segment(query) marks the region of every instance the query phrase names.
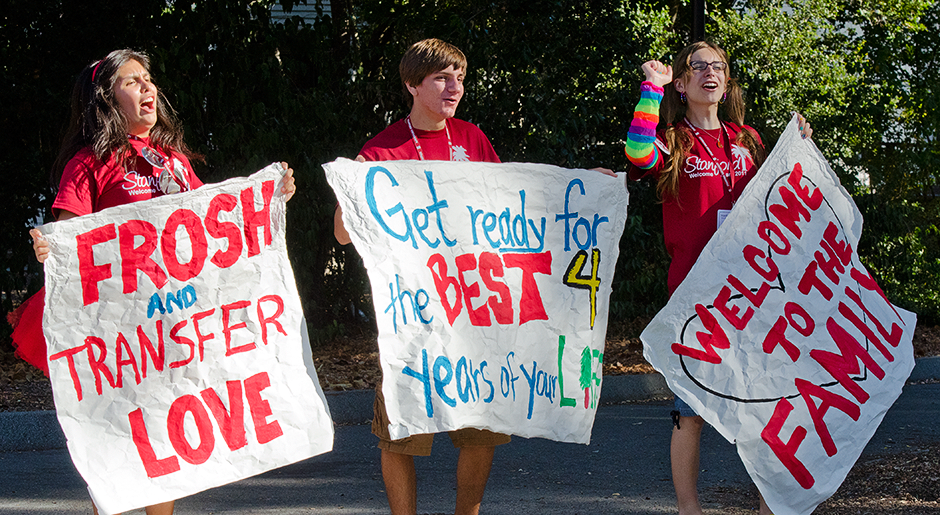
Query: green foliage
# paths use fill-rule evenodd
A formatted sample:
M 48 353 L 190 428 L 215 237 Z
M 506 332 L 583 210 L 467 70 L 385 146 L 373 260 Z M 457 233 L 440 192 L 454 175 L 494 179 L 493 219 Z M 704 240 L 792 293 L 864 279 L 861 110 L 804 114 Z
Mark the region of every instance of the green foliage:
M 23 293 L 37 290 L 42 280 L 26 232 L 37 217 L 48 221 L 52 193 L 46 181 L 67 119 L 70 87 L 81 67 L 116 48 L 133 47 L 151 53 L 153 73 L 185 125 L 187 143 L 206 158 L 195 170 L 207 183 L 250 173 L 274 161 L 288 161 L 294 168 L 299 190 L 287 209 L 289 252 L 312 336 L 323 341 L 372 315 L 371 297 L 364 268 L 354 248 L 337 246 L 331 233 L 335 199 L 319 165 L 340 156 L 353 158 L 366 140 L 406 113 L 397 68 L 404 49 L 419 39 L 436 36 L 459 46 L 468 56 L 467 90 L 458 115 L 481 126 L 504 161 L 544 162 L 569 167 L 627 168 L 621 147 L 638 97 L 639 65 L 650 58 L 669 59 L 686 41 L 689 3 L 682 0 L 534 0 L 529 2 L 441 0 L 432 3 L 401 0 L 332 0 L 332 15 L 307 24 L 299 18 L 272 24 L 269 9 L 273 4 L 294 5 L 296 0 L 196 0 L 191 2 L 91 0 L 85 2 L 8 0 L 0 30 L 0 93 L 4 101 L 0 163 L 8 172 L 0 214 L 0 312 L 6 313 Z M 892 299 L 936 320 L 938 212 L 931 188 L 938 183 L 938 109 L 940 9 L 935 1 L 809 0 L 710 1 L 708 30 L 729 52 L 752 107 L 748 118 L 771 146 L 793 110 L 802 111 L 814 124 L 817 142 L 849 190 L 863 198 L 867 239 L 858 249 Z M 631 203 L 611 298 L 611 320 L 654 314 L 665 302 L 668 259 L 662 241 L 661 208 L 650 183 L 630 183 Z
M 865 216 L 865 230 L 859 244 L 858 251 L 865 265 L 877 280 L 887 296 L 895 305 L 918 313 L 920 324 L 933 325 L 940 324 L 940 230 L 937 221 L 940 217 L 940 199 L 936 198 L 922 203 L 905 201 L 897 202 L 881 202 L 879 196 L 869 195 L 855 199 Z

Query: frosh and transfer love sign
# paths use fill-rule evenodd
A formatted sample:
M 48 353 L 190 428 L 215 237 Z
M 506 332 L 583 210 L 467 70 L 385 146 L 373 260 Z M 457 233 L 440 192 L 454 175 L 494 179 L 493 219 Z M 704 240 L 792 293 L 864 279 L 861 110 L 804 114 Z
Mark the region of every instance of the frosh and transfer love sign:
M 543 437 L 559 441 L 588 443 L 600 390 L 609 297 L 628 201 L 624 180 L 585 170 L 568 170 L 546 165 L 405 161 L 361 163 L 343 159 L 323 166 L 342 206 L 344 222 L 369 272 L 378 324 L 384 394 L 393 438 L 472 427 L 528 437 Z
M 46 291 L 43 330 L 48 343 L 49 367 L 58 418 L 67 437 L 70 454 L 101 513 L 110 514 L 174 499 L 250 476 L 331 450 L 333 433 L 329 413 L 312 364 L 301 307 L 285 245 L 285 199 L 279 188 L 285 170 L 274 164 L 248 178 L 234 179 L 189 192 L 121 206 L 39 228 L 51 243 L 51 255 L 45 263 Z
M 647 360 L 665 375 L 670 387 L 736 447 L 745 465 L 773 512 L 809 514 L 838 488 L 899 394 L 914 365 L 912 339 L 917 316 L 892 305 L 856 255 L 863 220 L 852 200 L 813 143 L 800 137 L 795 116 L 769 157 L 667 305 L 641 335 Z

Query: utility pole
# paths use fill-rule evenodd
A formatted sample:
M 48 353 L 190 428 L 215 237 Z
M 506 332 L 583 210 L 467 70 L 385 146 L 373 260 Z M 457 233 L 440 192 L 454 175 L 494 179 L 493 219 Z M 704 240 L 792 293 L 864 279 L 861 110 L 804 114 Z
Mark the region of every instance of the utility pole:
M 705 16 L 706 0 L 693 0 L 691 4 L 692 6 L 692 43 L 704 40 L 705 38 Z

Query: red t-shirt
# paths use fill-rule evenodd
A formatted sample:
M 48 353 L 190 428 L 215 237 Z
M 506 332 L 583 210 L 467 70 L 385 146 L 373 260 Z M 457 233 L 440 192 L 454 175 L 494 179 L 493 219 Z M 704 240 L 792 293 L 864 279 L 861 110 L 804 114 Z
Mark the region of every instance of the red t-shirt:
M 413 130 L 419 142 L 425 160 L 451 160 L 448 150 L 448 140 L 447 134 L 449 130 L 455 161 L 491 162 L 500 163 L 499 159 L 489 140 L 478 127 L 471 123 L 453 118 L 445 120 L 446 130 L 433 131 Z M 403 119 L 392 124 L 365 144 L 360 153 L 367 161 L 406 160 L 418 160 L 420 157 L 407 122 Z
M 680 129 L 689 132 L 693 145 L 679 174 L 677 197 L 663 199 L 663 213 L 664 239 L 671 260 L 667 283 L 670 296 L 689 272 L 707 243 L 757 170 L 748 148 L 734 144 L 735 137 L 743 128 L 728 122 L 724 122 L 725 131 L 697 129 L 699 137 L 695 136 L 683 122 L 678 125 Z M 661 131 L 656 142 L 661 151 L 657 162 L 650 170 L 644 171 L 632 166 L 630 174 L 634 180 L 650 174 L 657 178 L 665 166 L 666 145 Z M 755 135 L 759 144 L 763 145 L 755 130 L 747 125 L 743 127 Z M 718 148 L 716 140 L 722 138 L 722 148 Z
M 168 156 L 160 150 L 154 151 L 149 145 L 149 139 L 129 138 L 136 155 L 119 161 L 113 153 L 104 163 L 97 159 L 89 148 L 81 149 L 65 166 L 53 208 L 54 214 L 63 209 L 79 216 L 100 211 L 106 208 L 154 198 L 164 194 L 158 187 L 160 175 L 164 169 L 150 163 L 144 156 L 146 152 L 155 152 L 150 159 L 156 162 L 163 158 L 183 192 L 194 189 L 203 184 L 196 176 L 189 161 L 184 155 L 174 152 Z
M 147 155 L 155 162 L 162 160 L 170 171 L 181 191 L 187 191 L 204 185 L 193 172 L 191 164 L 184 155 L 173 152 L 168 156 L 161 151 L 153 151 L 149 146 L 149 139 L 129 138 L 136 155 L 119 162 L 113 155 L 104 163 L 95 158 L 89 148 L 81 149 L 65 166 L 53 207 L 54 213 L 64 209 L 80 216 L 100 211 L 107 208 L 157 197 L 164 194 L 159 187 L 159 178 L 164 168 L 153 165 L 143 156 Z M 18 356 L 40 369 L 48 376 L 47 350 L 41 324 L 44 307 L 44 288 L 19 307 L 15 313 L 16 322 L 11 321 L 14 331 L 11 337 Z

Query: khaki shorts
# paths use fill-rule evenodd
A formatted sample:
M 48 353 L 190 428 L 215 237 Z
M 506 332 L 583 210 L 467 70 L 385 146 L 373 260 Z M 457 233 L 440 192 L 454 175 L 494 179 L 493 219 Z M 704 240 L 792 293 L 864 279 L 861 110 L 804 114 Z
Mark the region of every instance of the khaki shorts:
M 430 433 L 413 435 L 399 440 L 391 440 L 388 428 L 389 422 L 385 406 L 385 401 L 380 386 L 376 388 L 374 407 L 374 417 L 372 423 L 372 431 L 379 439 L 378 448 L 388 451 L 413 456 L 429 456 L 431 452 L 434 434 Z M 454 447 L 458 448 L 467 447 L 493 447 L 507 443 L 511 440 L 510 436 L 482 429 L 470 428 L 465 428 L 448 432 Z

